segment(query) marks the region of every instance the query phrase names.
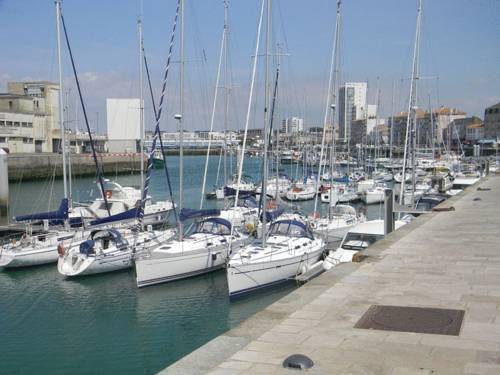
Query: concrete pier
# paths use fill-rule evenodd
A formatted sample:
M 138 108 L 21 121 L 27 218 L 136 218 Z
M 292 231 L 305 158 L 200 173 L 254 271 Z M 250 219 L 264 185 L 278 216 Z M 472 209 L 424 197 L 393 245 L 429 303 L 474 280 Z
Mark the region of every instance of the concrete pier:
M 43 153 L 41 154 L 12 154 L 8 155 L 9 167 L 9 180 L 13 182 L 34 180 L 54 175 L 57 178 L 62 177 L 62 154 Z M 140 171 L 140 154 L 136 153 L 130 153 L 128 154 L 99 154 L 98 159 L 104 170 L 105 174 L 111 176 L 115 174 L 133 173 Z M 76 155 L 71 155 L 72 171 L 73 176 L 95 176 L 95 165 L 91 154 L 78 154 Z
M 414 374 L 500 374 L 500 176 L 490 176 L 461 194 L 444 202 L 442 206 L 453 206 L 455 210 L 425 214 L 410 224 L 395 232 L 365 251 L 366 259 L 360 263 L 342 264 L 323 274 L 167 368 L 161 373 L 170 374 L 292 374 L 293 370 L 283 369 L 282 362 L 288 356 L 295 353 L 305 354 L 314 361 L 314 367 L 306 372 L 313 374 L 385 374 L 397 375 Z M 372 305 L 404 306 L 462 310 L 465 312 L 458 335 L 400 332 L 392 330 L 361 329 L 353 327 Z

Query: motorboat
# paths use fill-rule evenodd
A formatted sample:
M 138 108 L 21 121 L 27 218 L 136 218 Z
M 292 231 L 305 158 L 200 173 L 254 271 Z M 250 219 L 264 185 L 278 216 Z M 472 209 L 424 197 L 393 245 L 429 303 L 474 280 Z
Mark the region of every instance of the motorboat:
M 230 299 L 262 288 L 290 280 L 306 271 L 316 263 L 321 256 L 325 248 L 325 241 L 321 238 L 316 238 L 305 221 L 297 219 L 281 219 L 272 223 L 265 242 L 260 239 L 255 240 L 249 245 L 234 253 L 229 260 L 227 267 L 227 277 Z
M 365 191 L 361 194 L 361 198 L 364 203 L 368 205 L 371 204 L 376 204 L 384 202 L 385 198 L 385 186 L 381 185 L 378 185 L 373 188 Z
M 319 218 L 312 217 L 309 221 L 314 233 L 324 239 L 328 243 L 341 240 L 349 229 L 360 223 L 365 221 L 364 215 L 357 213 L 353 206 L 340 204 L 331 208 L 331 211 L 329 217 Z
M 141 189 L 130 187 L 124 187 L 113 181 L 106 180 L 104 193 L 106 197 L 106 201 L 103 197 L 97 199 L 88 206 L 83 205 L 77 206 L 69 210 L 69 223 L 87 223 L 108 217 L 130 212 L 129 220 L 135 220 L 135 210 L 140 205 L 141 199 Z M 163 201 L 153 202 L 151 197 L 147 196 L 145 201 L 144 210 L 144 225 L 156 225 L 165 222 L 174 207 L 173 203 L 169 201 Z
M 364 250 L 377 241 L 385 237 L 384 230 L 384 220 L 379 219 L 375 220 L 371 220 L 359 223 L 348 231 L 344 237 L 339 247 L 335 250 L 331 250 L 328 255 L 324 260 L 323 267 L 327 270 L 343 262 L 351 262 L 355 254 Z M 397 220 L 394 224 L 395 230 L 397 230 L 407 223 L 407 220 Z

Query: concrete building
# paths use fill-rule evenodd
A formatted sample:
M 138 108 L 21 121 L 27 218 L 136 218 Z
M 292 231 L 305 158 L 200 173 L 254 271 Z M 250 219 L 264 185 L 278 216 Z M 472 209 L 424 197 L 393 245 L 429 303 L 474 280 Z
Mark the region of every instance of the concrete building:
M 483 124 L 483 121 L 479 118 L 474 116 L 455 120 L 450 123 L 443 133 L 443 137 L 445 141 L 448 145 L 448 137 L 452 137 L 450 139 L 451 144 L 454 146 L 458 145 L 458 143 L 462 143 L 467 140 L 467 128 L 471 125 Z
M 345 142 L 350 136 L 351 123 L 356 120 L 360 120 L 366 117 L 366 113 L 367 83 L 365 82 L 346 82 L 339 90 L 339 138 Z
M 366 142 L 367 137 L 367 123 L 366 119 L 362 119 L 358 120 L 355 120 L 351 122 L 351 132 L 350 141 L 352 145 L 363 144 L 367 143 Z
M 290 134 L 294 134 L 299 133 L 304 131 L 303 119 L 302 118 L 294 117 L 289 117 L 291 118 L 287 118 L 282 121 L 282 126 L 281 130 L 283 133 Z
M 107 108 L 107 128 L 109 152 L 121 152 L 134 153 L 138 151 L 140 146 L 140 99 L 132 98 L 123 99 L 107 98 L 106 102 Z
M 469 124 L 471 125 L 466 126 L 466 140 L 472 143 L 475 143 L 480 140 L 484 138 L 484 125 L 481 121 L 481 123 Z
M 487 139 L 500 139 L 500 102 L 494 105 L 485 109 L 484 124 L 484 137 Z
M 38 82 L 8 82 L 8 93 L 0 94 L 0 147 L 8 148 L 11 153 L 48 152 L 58 152 L 60 148 L 59 109 L 59 88 L 56 84 L 45 81 Z
M 434 125 L 436 130 L 436 134 L 435 132 L 437 142 L 440 143 L 446 140 L 445 136 L 445 131 L 452 122 L 456 120 L 466 118 L 466 112 L 456 109 L 442 106 L 438 109 L 433 110 L 433 113 L 435 113 L 435 120 Z

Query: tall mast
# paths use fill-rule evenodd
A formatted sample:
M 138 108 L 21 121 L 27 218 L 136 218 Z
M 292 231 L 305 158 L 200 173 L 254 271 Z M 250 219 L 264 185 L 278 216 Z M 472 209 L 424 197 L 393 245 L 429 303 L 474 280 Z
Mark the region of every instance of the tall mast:
M 340 14 L 340 10 L 341 0 L 337 0 L 337 11 L 336 9 L 337 24 L 335 30 L 335 34 L 333 39 L 333 43 L 330 64 L 327 98 L 326 100 L 324 116 L 322 140 L 319 160 L 318 167 L 318 174 L 316 184 L 316 191 L 320 190 L 319 189 L 321 173 L 321 167 L 322 165 L 324 152 L 326 135 L 326 126 L 328 119 L 328 115 L 332 104 L 331 100 L 332 94 L 332 85 L 334 73 L 334 68 L 336 56 L 337 43 L 339 27 Z M 318 195 L 316 193 L 314 203 L 314 212 L 318 211 L 317 210 L 318 200 Z M 344 136 L 346 135 L 344 131 Z
M 138 28 L 139 46 L 139 71 L 140 101 L 139 105 L 140 113 L 140 157 L 141 165 L 140 169 L 141 181 L 141 190 L 144 186 L 144 131 L 145 133 L 144 124 L 144 110 L 143 87 L 143 46 L 142 23 L 142 14 L 138 17 L 137 24 Z
M 268 147 L 269 137 L 268 133 L 269 123 L 269 80 L 269 56 L 270 34 L 271 32 L 270 28 L 271 22 L 271 0 L 267 0 L 266 36 L 265 47 L 266 51 L 265 56 L 264 98 L 264 154 L 262 178 L 263 182 L 261 191 L 262 213 L 262 238 L 264 248 L 266 243 L 266 220 L 267 222 L 266 213 L 267 192 L 268 172 L 268 168 L 267 164 L 268 158 Z
M 62 151 L 63 173 L 64 198 L 68 198 L 67 175 L 66 166 L 66 142 L 64 122 L 63 94 L 63 80 L 61 50 L 61 28 L 60 24 L 61 8 L 61 0 L 55 0 L 56 14 L 57 38 L 58 71 L 59 75 L 59 122 L 61 135 Z
M 228 122 L 229 102 L 228 69 L 228 40 L 229 34 L 228 11 L 228 1 L 224 0 L 224 33 L 225 37 L 224 52 L 224 84 L 225 92 L 224 99 L 225 103 L 224 108 L 224 149 L 223 164 L 224 182 L 223 186 L 227 185 L 227 144 Z
M 408 107 L 406 132 L 402 174 L 401 191 L 398 203 L 403 204 L 404 200 L 406 170 L 408 147 L 412 148 L 411 158 L 412 174 L 412 188 L 411 203 L 413 205 L 415 181 L 415 170 L 414 165 L 415 159 L 415 152 L 414 148 L 415 142 L 416 112 L 416 106 L 417 84 L 419 72 L 418 71 L 418 67 L 420 35 L 420 30 L 422 6 L 422 0 L 418 0 L 416 27 L 412 66 L 412 74 L 410 84 L 410 97 Z
M 206 156 L 205 161 L 204 172 L 202 185 L 202 189 L 200 201 L 200 209 L 202 209 L 205 196 L 206 182 L 208 170 L 208 164 L 210 156 L 212 136 L 214 123 L 215 119 L 215 114 L 217 106 L 218 91 L 221 72 L 222 62 L 224 50 L 225 40 L 225 27 L 222 34 L 218 65 L 215 86 L 214 93 L 214 97 L 211 116 L 210 121 L 210 127 L 208 135 L 208 144 Z
M 183 207 L 184 194 L 183 193 L 183 155 L 184 151 L 183 146 L 183 125 L 184 103 L 184 0 L 181 0 L 180 5 L 180 67 L 179 71 L 180 79 L 180 110 L 179 114 L 177 118 L 179 122 L 179 140 L 180 144 L 179 151 L 179 212 L 181 212 Z M 183 239 L 183 225 L 181 220 L 179 220 L 179 238 L 181 242 Z
M 332 95 L 333 95 L 330 106 L 331 110 L 332 141 L 332 146 L 330 154 L 330 183 L 329 206 L 328 211 L 330 220 L 332 217 L 332 212 L 331 212 L 333 193 L 332 195 L 333 185 L 334 160 L 335 148 L 334 126 L 336 114 L 337 96 L 337 87 L 339 76 L 339 70 L 340 58 L 339 54 L 340 44 L 340 33 L 341 11 L 340 7 L 342 2 L 339 0 L 337 2 L 336 25 L 335 31 L 334 64 L 334 70 L 332 90 Z M 324 126 L 326 127 L 326 122 Z

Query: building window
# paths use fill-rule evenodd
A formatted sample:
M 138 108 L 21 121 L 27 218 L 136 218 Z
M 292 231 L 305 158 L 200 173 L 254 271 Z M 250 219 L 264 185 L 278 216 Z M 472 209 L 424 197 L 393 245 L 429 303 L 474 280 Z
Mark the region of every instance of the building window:
M 0 126 L 5 126 L 5 121 L 0 121 Z
M 6 138 L 4 137 L 0 137 L 0 143 L 6 143 Z
M 12 126 L 13 125 L 12 121 L 6 121 L 6 125 L 8 126 Z
M 20 122 L 14 122 L 14 127 L 20 127 Z
M 27 123 L 27 127 L 32 128 L 33 127 L 33 123 L 29 122 Z
M 22 127 L 28 127 L 28 123 L 27 122 L 23 122 L 21 123 Z

